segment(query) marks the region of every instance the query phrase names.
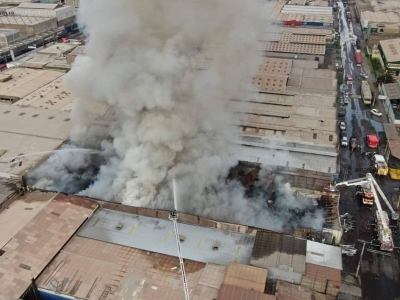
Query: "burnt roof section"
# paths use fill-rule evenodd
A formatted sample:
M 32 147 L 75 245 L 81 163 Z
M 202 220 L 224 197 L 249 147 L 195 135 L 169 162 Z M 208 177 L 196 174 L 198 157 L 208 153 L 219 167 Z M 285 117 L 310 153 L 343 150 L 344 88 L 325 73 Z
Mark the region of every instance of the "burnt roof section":
M 277 298 L 273 295 L 270 295 L 254 291 L 228 285 L 222 284 L 218 294 L 218 300 L 274 300 Z
M 255 266 L 266 268 L 271 267 L 282 268 L 301 273 L 305 273 L 305 261 L 307 241 L 303 239 L 296 238 L 292 236 L 285 235 L 278 233 L 259 231 L 257 231 L 251 259 L 251 264 Z

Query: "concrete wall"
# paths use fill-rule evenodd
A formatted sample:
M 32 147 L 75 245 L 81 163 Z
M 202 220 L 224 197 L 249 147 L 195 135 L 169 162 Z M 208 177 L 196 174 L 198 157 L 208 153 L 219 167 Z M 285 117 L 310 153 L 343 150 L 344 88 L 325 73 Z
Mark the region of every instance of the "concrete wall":
M 68 26 L 74 24 L 76 21 L 76 17 L 74 16 L 67 18 L 60 21 L 58 21 L 58 27 L 64 26 Z

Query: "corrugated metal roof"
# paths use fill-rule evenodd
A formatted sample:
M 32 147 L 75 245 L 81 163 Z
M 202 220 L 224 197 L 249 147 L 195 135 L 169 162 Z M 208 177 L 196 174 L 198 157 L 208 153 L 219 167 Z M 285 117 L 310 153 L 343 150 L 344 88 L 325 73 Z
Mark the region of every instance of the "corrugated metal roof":
M 387 83 L 383 84 L 386 91 L 386 96 L 391 100 L 395 100 L 400 99 L 400 86 L 399 82 L 395 82 L 397 83 Z
M 29 3 L 25 2 L 27 3 L 21 3 L 18 7 L 18 8 L 22 8 L 39 9 L 47 9 L 52 10 L 56 9 L 59 5 L 60 4 L 42 3 Z
M 342 255 L 341 248 L 325 244 L 323 244 L 307 240 L 307 247 L 306 262 L 318 265 L 332 268 L 342 270 Z
M 282 8 L 281 13 L 284 14 L 291 14 L 291 13 L 307 15 L 323 15 L 332 16 L 332 7 L 324 7 L 308 6 L 290 5 L 286 5 Z
M 218 300 L 274 300 L 277 298 L 273 295 L 270 295 L 237 287 L 222 284 L 218 294 Z
M 385 123 L 384 122 L 383 127 L 385 130 L 386 138 L 389 140 L 398 140 L 399 138 L 399 133 L 397 129 L 396 125 L 389 123 Z
M 266 282 L 267 280 L 268 270 L 251 266 L 243 265 L 242 264 L 230 263 L 227 268 L 224 281 L 223 283 L 227 285 L 238 287 L 251 290 L 257 291 L 263 293 L 265 289 Z
M 285 282 L 279 280 L 277 281 L 276 290 L 276 299 L 279 300 L 314 300 L 313 297 L 313 293 L 309 291 L 305 291 L 304 288 L 298 285 L 293 284 Z
M 278 233 L 266 232 L 258 231 L 256 235 L 251 261 L 252 265 L 264 268 L 273 267 L 296 272 L 301 274 L 305 272 L 306 252 L 306 240 Z
M 135 215 L 106 209 L 99 209 L 87 223 L 77 234 L 81 236 L 149 251 L 177 257 L 177 250 L 172 221 Z M 182 252 L 185 259 L 208 263 L 212 263 L 226 265 L 232 262 L 236 262 L 244 264 L 249 264 L 254 241 L 253 236 L 180 223 L 179 226 L 179 234 L 185 236 L 185 240 L 181 244 Z M 213 250 L 214 243 L 219 243 L 219 250 Z M 116 228 L 118 224 L 122 224 L 122 228 L 118 229 Z

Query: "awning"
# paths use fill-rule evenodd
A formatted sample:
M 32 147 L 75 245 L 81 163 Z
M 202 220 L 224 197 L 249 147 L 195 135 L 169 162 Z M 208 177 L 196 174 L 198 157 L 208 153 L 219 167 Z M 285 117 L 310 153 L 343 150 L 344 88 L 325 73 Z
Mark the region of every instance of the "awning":
M 400 169 L 396 169 L 390 168 L 389 171 L 390 178 L 394 180 L 400 180 Z
M 389 144 L 390 152 L 392 156 L 398 159 L 400 159 L 400 140 L 388 140 Z

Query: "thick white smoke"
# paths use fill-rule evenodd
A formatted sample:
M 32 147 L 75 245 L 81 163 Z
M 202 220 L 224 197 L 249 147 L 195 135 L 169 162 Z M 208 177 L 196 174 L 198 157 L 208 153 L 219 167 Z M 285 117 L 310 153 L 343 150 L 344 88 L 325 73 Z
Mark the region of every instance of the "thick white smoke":
M 99 135 L 110 137 L 100 140 L 104 160 L 94 182 L 79 194 L 111 201 L 120 201 L 129 205 L 171 209 L 173 204 L 171 189 L 172 178 L 176 178 L 179 186 L 179 210 L 230 222 L 235 222 L 278 230 L 287 225 L 321 228 L 323 220 L 320 211 L 293 220 L 291 208 L 309 209 L 310 203 L 297 202 L 287 185 L 278 184 L 282 187 L 278 194 L 272 210 L 268 205 L 265 193 L 247 200 L 244 187 L 236 181 L 225 184 L 224 179 L 237 161 L 228 154 L 233 145 L 228 142 L 236 134 L 229 125 L 228 115 L 224 110 L 225 101 L 234 97 L 237 92 L 251 89 L 249 84 L 261 61 L 259 50 L 258 36 L 265 24 L 266 15 L 261 16 L 260 2 L 256 0 L 245 1 L 241 0 L 119 0 L 111 4 L 108 0 L 82 1 L 79 13 L 80 20 L 85 26 L 89 38 L 85 56 L 77 57 L 70 72 L 65 77 L 65 82 L 76 96 L 72 116 L 75 126 L 71 136 L 72 142 L 79 146 L 86 145 L 89 140 L 93 142 L 93 133 L 90 126 L 97 109 L 109 106 L 115 113 L 115 119 L 105 133 Z M 63 152 L 59 152 L 33 173 L 33 177 L 53 178 L 52 182 L 45 179 L 38 181 L 38 187 L 54 189 L 63 188 L 58 182 L 76 182 L 75 170 L 90 167 L 91 163 L 87 157 L 77 158 L 76 164 L 71 156 L 62 158 Z M 195 64 L 198 57 L 204 63 L 212 59 L 205 70 L 199 71 Z M 89 176 L 94 173 L 80 170 L 82 176 Z
M 204 190 L 226 175 L 230 167 L 236 163 L 227 155 L 230 145 L 225 141 L 234 134 L 229 132 L 227 116 L 224 112 L 224 101 L 243 89 L 256 71 L 260 60 L 257 38 L 261 28 L 260 2 L 256 1 L 230 0 L 207 0 L 191 1 L 177 0 L 165 1 L 161 0 L 139 1 L 132 0 L 118 1 L 112 4 L 105 0 L 83 2 L 80 11 L 80 19 L 84 22 L 89 38 L 85 56 L 77 58 L 71 71 L 65 77 L 65 82 L 74 92 L 77 98 L 73 111 L 73 119 L 75 123 L 74 142 L 79 143 L 86 139 L 85 130 L 90 120 L 87 116 L 94 103 L 107 103 L 117 111 L 118 119 L 111 130 L 112 142 L 103 142 L 103 147 L 110 148 L 115 152 L 115 157 L 107 164 L 101 168 L 98 180 L 82 194 L 109 199 L 122 199 L 125 204 L 141 206 L 152 206 L 159 189 L 168 183 L 172 176 L 185 177 L 186 187 L 195 192 Z M 212 55 L 212 64 L 204 71 L 198 71 L 195 66 L 197 55 Z

